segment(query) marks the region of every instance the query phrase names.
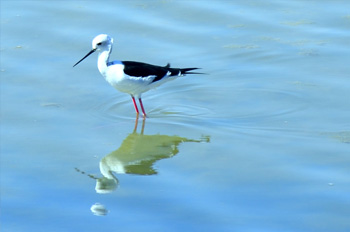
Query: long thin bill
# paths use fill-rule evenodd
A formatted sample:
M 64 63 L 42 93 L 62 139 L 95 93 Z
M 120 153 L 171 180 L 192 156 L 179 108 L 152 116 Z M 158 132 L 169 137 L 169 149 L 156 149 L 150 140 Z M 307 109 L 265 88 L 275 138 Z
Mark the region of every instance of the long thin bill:
M 86 58 L 90 55 L 96 51 L 96 49 L 93 49 L 80 60 L 74 65 L 72 66 L 75 67 L 77 65 Z

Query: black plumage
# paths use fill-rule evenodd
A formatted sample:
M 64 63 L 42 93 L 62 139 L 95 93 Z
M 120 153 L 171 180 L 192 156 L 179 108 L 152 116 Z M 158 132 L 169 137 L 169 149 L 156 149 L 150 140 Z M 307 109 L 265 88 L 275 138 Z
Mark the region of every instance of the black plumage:
M 160 81 L 163 77 L 168 76 L 176 76 L 188 74 L 198 74 L 200 73 L 190 72 L 191 71 L 199 68 L 170 68 L 170 64 L 169 63 L 165 66 L 161 66 L 153 65 L 145 63 L 132 61 L 121 61 L 124 65 L 124 73 L 130 76 L 139 77 L 144 77 L 155 76 L 155 77 L 152 82 Z M 170 71 L 170 75 L 166 75 L 169 73 Z

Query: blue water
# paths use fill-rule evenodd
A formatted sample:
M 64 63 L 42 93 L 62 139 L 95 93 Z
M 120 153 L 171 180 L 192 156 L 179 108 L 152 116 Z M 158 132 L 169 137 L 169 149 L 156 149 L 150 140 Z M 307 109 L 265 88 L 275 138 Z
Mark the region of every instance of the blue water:
M 273 1 L 264 1 L 1 1 L 1 182 L 1 231 L 184 231 L 350 231 L 350 171 L 350 103 L 349 99 L 350 47 L 350 1 Z M 115 41 L 112 59 L 141 61 L 159 65 L 170 63 L 174 67 L 200 67 L 205 74 L 188 76 L 168 83 L 143 95 L 143 101 L 149 118 L 136 120 L 130 96 L 116 91 L 103 80 L 96 67 L 96 56 L 92 55 L 74 68 L 71 67 L 91 49 L 91 40 L 99 33 L 108 33 Z

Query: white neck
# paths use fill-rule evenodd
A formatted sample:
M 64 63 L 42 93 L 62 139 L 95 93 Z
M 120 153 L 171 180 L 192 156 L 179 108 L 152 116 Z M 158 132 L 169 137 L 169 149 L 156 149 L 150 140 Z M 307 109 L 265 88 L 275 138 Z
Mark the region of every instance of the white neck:
M 109 61 L 110 50 L 103 50 L 105 51 L 101 51 L 98 56 L 98 68 L 101 74 L 104 76 L 106 75 L 107 68 L 107 64 Z

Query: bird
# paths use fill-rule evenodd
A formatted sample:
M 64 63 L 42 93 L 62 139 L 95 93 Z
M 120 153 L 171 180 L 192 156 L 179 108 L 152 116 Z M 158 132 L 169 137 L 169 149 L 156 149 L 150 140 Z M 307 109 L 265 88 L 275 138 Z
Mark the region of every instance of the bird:
M 141 62 L 133 61 L 121 61 L 117 60 L 113 61 L 109 61 L 113 46 L 113 38 L 106 34 L 99 34 L 92 41 L 92 50 L 86 54 L 83 58 L 73 65 L 73 68 L 94 52 L 98 52 L 97 66 L 101 74 L 109 84 L 119 91 L 130 94 L 137 116 L 139 115 L 139 110 L 135 99 L 138 99 L 144 119 L 147 117 L 143 104 L 141 96 L 142 94 L 163 84 L 166 82 L 170 81 L 187 74 L 203 74 L 192 71 L 200 68 L 171 68 L 169 63 L 164 66 L 159 66 Z

